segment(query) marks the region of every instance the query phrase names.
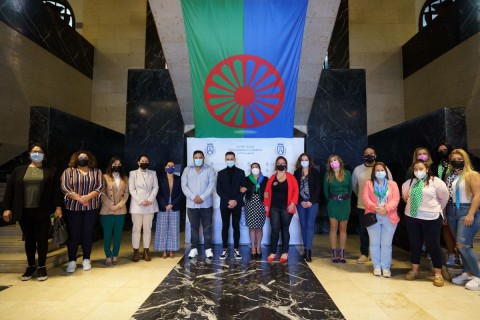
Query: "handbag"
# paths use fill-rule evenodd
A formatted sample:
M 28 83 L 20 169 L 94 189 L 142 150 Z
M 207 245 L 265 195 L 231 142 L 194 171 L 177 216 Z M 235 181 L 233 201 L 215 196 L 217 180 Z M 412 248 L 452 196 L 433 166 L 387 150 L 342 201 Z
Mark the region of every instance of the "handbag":
M 65 222 L 64 222 L 63 218 L 55 218 L 54 220 L 53 233 L 52 237 L 53 239 L 53 243 L 59 245 L 63 244 L 67 241 L 68 237 L 68 235 Z
M 364 214 L 362 218 L 363 226 L 367 228 L 373 225 L 378 222 L 377 221 L 376 214 L 372 212 L 370 213 L 368 213 Z

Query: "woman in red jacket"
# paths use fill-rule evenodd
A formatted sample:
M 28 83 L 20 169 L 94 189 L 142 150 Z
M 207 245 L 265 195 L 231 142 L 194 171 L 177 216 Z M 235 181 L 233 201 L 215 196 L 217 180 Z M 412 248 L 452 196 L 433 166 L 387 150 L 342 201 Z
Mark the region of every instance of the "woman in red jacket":
M 374 268 L 373 273 L 376 276 L 391 277 L 392 247 L 392 241 L 398 223 L 400 219 L 397 213 L 397 208 L 400 198 L 399 190 L 396 182 L 389 180 L 386 175 L 387 169 L 383 162 L 376 162 L 372 171 L 371 178 L 365 182 L 362 195 L 365 205 L 365 214 L 374 213 L 378 222 L 366 228 L 369 236 L 371 260 Z
M 299 193 L 298 184 L 294 176 L 287 172 L 287 161 L 282 155 L 276 158 L 276 172 L 268 180 L 264 196 L 266 216 L 270 218 L 271 228 L 271 235 L 270 240 L 271 246 L 270 254 L 267 260 L 273 262 L 276 258 L 277 246 L 280 230 L 282 234 L 282 250 L 280 262 L 286 262 L 288 259 L 288 253 L 290 237 L 289 230 L 290 223 L 293 216 L 296 212 L 296 207 L 298 200 Z

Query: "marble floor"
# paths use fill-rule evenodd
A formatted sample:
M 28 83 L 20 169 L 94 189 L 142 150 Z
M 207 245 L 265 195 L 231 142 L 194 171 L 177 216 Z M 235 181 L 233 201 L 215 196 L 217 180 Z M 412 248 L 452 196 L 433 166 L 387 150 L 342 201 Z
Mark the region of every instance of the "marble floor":
M 192 274 L 199 278 L 195 293 L 202 293 L 206 302 L 212 304 L 210 310 L 214 310 L 218 302 L 214 300 L 218 297 L 238 309 L 247 308 L 253 311 L 238 319 L 317 319 L 328 318 L 328 313 L 318 314 L 313 311 L 309 314 L 304 312 L 320 298 L 334 311 L 333 317 L 351 319 L 476 319 L 480 313 L 480 291 L 471 291 L 449 283 L 440 289 L 431 284 L 430 272 L 423 270 L 421 279 L 411 282 L 403 280 L 403 276 L 409 270 L 408 253 L 394 248 L 392 272 L 393 277 L 389 279 L 372 276 L 372 264 L 358 265 L 354 262 L 357 257 L 358 237 L 349 236 L 347 251 L 347 264 L 334 264 L 329 261 L 328 236 L 318 234 L 315 239 L 314 261 L 309 264 L 310 270 L 304 263 L 294 264 L 296 253 L 292 253 L 288 266 L 277 264 L 269 265 L 264 261 L 248 263 L 244 261 L 222 263 L 215 259 L 211 264 L 205 264 L 202 259 L 193 264 L 189 261 L 181 261 L 181 256 L 163 259 L 156 253 L 152 261 L 135 263 L 129 261 L 130 254 L 129 233 L 124 233 L 123 250 L 118 266 L 108 267 L 103 264 L 103 252 L 101 240 L 95 243 L 92 255 L 93 269 L 84 273 L 80 266 L 73 275 L 66 275 L 62 266 L 49 271 L 49 280 L 42 282 L 34 280 L 20 281 L 19 274 L 0 273 L 0 311 L 0 319 L 133 319 L 155 319 L 146 316 L 145 307 L 157 297 L 160 301 L 170 301 L 171 305 L 165 306 L 164 310 L 172 310 L 175 303 L 183 303 L 195 294 L 182 291 L 178 284 L 185 286 L 192 281 Z M 323 296 L 307 295 L 297 300 L 297 305 L 290 304 L 290 308 L 300 312 L 294 317 L 287 317 L 283 305 L 276 304 L 274 299 L 267 303 L 274 294 L 262 294 L 262 289 L 249 287 L 252 277 L 258 277 L 258 283 L 266 284 L 264 290 L 290 291 L 297 297 L 302 288 L 323 287 L 329 295 L 321 292 Z M 156 319 L 167 319 L 183 318 L 198 319 L 195 314 L 187 312 L 183 315 L 159 314 Z M 219 292 L 227 287 L 242 298 L 237 299 L 227 296 L 223 298 Z M 279 279 L 292 286 L 281 288 L 268 282 L 269 277 Z M 218 308 L 208 319 L 229 319 Z M 268 308 L 259 308 L 257 301 L 264 301 L 263 305 L 279 309 L 268 313 Z M 230 275 L 232 282 L 222 280 L 221 274 Z M 202 288 L 202 282 L 209 285 Z

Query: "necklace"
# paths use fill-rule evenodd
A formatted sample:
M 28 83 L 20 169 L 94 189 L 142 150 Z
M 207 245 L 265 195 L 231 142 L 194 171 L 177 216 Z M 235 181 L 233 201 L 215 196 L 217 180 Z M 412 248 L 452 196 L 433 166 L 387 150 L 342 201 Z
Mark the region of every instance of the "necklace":
M 38 173 L 40 169 L 34 166 L 30 167 L 32 168 L 31 174 L 34 176 L 38 175 Z

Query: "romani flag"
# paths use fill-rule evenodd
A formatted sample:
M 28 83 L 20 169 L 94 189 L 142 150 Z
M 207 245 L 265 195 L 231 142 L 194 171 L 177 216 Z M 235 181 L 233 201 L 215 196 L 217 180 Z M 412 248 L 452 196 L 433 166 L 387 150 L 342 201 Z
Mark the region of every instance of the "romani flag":
M 188 47 L 192 84 L 195 131 L 195 137 L 293 137 L 293 129 L 299 64 L 308 0 L 182 0 L 182 8 Z

